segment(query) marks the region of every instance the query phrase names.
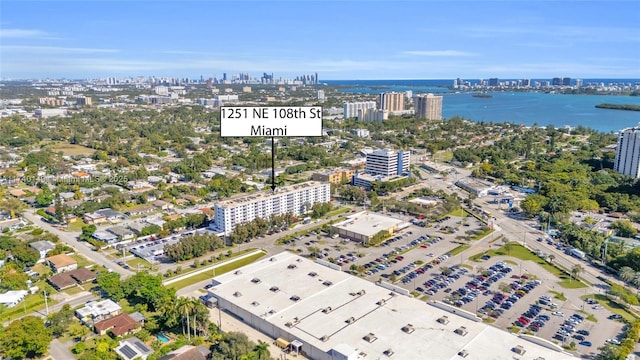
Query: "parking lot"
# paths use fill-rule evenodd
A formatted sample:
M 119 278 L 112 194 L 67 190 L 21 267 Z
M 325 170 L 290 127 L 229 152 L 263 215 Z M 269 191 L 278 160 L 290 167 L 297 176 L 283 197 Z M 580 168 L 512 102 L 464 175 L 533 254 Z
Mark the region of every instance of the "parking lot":
M 498 257 L 479 264 L 464 260 L 461 266 L 455 257 L 442 260 L 439 265 L 430 267 L 420 278 L 415 288 L 413 282 L 397 284 L 411 290 L 415 290 L 433 300 L 438 300 L 479 315 L 500 328 L 532 334 L 561 345 L 568 345 L 574 341 L 578 352 L 585 355 L 598 353 L 597 348 L 602 346 L 607 342 L 615 343 L 622 330 L 623 323 L 609 317 L 613 314 L 595 303 L 589 304 L 579 298 L 584 294 L 588 294 L 587 289 L 564 289 L 557 285 L 558 279 L 536 264 L 507 257 Z
M 558 283 L 559 279 L 537 264 L 505 256 L 490 258 L 482 262 L 473 262 L 468 259 L 469 254 L 448 256 L 449 252 L 460 244 L 456 237 L 482 225 L 474 218 L 449 217 L 431 227 L 424 227 L 414 224 L 400 232 L 380 246 L 365 248 L 354 242 L 310 234 L 297 240 L 294 246 L 304 253 L 311 246 L 321 250 L 320 258 L 330 259 L 348 271 L 354 264 L 360 270 L 360 274 L 371 281 L 383 280 L 417 293 L 418 298 L 442 301 L 480 315 L 499 328 L 532 334 L 561 345 L 575 344 L 577 352 L 585 356 L 598 354 L 598 348 L 609 342 L 616 342 L 623 328 L 622 322 L 609 318 L 611 313 L 596 304 L 587 304 L 580 297 L 598 291 L 591 289 L 564 289 Z

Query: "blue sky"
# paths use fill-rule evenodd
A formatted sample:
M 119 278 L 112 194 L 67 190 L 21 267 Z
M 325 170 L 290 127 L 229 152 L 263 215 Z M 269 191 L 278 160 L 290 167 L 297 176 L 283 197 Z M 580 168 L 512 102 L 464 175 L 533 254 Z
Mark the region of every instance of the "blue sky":
M 320 79 L 369 79 L 532 78 L 567 76 L 574 78 L 640 78 L 640 1 L 456 1 L 260 1 L 113 1 L 50 1 L 4 0 L 0 6 L 0 78 L 90 78 L 146 75 L 198 78 L 246 72 L 259 77 L 264 71 L 278 76 L 292 76 L 318 72 Z

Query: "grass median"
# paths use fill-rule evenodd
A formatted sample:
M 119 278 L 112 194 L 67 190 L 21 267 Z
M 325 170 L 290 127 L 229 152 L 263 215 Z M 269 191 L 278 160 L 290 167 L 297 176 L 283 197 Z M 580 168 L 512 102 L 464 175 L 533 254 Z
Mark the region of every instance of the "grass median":
M 252 263 L 257 260 L 266 255 L 263 251 L 245 258 L 234 260 L 215 268 L 215 277 Z M 180 280 L 166 286 L 178 290 L 205 280 L 210 279 L 214 276 L 214 270 L 210 271 L 207 271 L 187 277 L 187 278 Z

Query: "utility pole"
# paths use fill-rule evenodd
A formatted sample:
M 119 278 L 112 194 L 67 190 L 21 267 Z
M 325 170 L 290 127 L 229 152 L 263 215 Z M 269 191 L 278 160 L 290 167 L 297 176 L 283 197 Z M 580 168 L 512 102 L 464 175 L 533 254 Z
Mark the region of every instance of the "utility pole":
M 44 297 L 46 309 L 46 313 L 48 317 L 49 314 L 49 310 L 47 298 L 47 294 L 46 289 L 42 292 L 44 293 Z

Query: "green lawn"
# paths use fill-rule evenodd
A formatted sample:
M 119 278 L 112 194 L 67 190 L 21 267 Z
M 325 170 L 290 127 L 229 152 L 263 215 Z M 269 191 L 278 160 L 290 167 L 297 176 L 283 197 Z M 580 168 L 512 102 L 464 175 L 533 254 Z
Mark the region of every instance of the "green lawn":
M 63 292 L 69 295 L 75 295 L 85 290 L 81 287 L 79 286 L 75 286 L 68 289 L 65 289 Z
M 85 257 L 79 254 L 72 254 L 71 257 L 77 261 L 77 264 L 78 268 L 82 267 L 86 267 L 90 265 L 95 265 L 94 263 L 90 261 Z
M 215 275 L 218 276 L 246 265 L 252 263 L 265 255 L 266 254 L 261 252 L 245 258 L 230 262 L 219 267 L 215 268 Z M 182 280 L 170 284 L 166 286 L 170 288 L 174 288 L 177 290 L 190 285 L 212 278 L 212 273 L 208 271 L 202 273 L 194 275 Z
M 453 256 L 457 255 L 464 251 L 470 247 L 470 245 L 466 244 L 462 244 L 464 245 L 460 245 L 450 251 L 449 252 L 450 255 Z
M 147 261 L 143 259 L 136 257 L 132 258 L 134 259 L 128 260 L 125 262 L 130 266 L 132 270 L 137 270 L 139 265 L 140 270 L 151 269 L 152 265 Z
M 524 260 L 532 261 L 544 268 L 546 270 L 561 280 L 557 283 L 561 286 L 569 289 L 582 288 L 587 286 L 581 280 L 572 279 L 568 273 L 538 256 L 519 244 L 512 242 L 508 244 L 508 247 L 505 245 L 495 250 L 491 250 L 473 255 L 469 259 L 476 262 L 481 262 L 480 258 L 485 254 L 492 256 L 509 256 Z
M 562 293 L 557 291 L 548 291 L 555 296 L 553 297 L 561 301 L 565 301 L 567 300 L 566 296 Z
M 78 219 L 74 222 L 70 223 L 68 226 L 68 230 L 71 231 L 75 231 L 80 232 L 83 226 L 87 226 L 86 225 L 83 221 Z
M 620 315 L 625 319 L 630 322 L 637 320 L 637 318 L 634 314 L 627 310 L 625 306 L 619 303 L 614 300 L 609 298 L 605 295 L 601 294 L 592 294 L 588 295 L 581 296 L 582 301 L 588 298 L 593 298 L 601 305 L 611 312 Z
M 2 310 L 0 310 L 0 321 L 5 322 L 24 315 L 36 310 L 45 309 L 45 303 L 43 293 L 39 292 L 35 294 L 27 295 L 24 301 L 14 307 L 10 308 L 5 308 Z M 48 305 L 51 306 L 58 302 L 48 297 Z
M 326 217 L 326 218 L 344 213 L 350 211 L 350 208 L 346 207 L 340 207 L 330 211 L 326 214 L 323 216 Z
M 449 216 L 464 217 L 468 216 L 467 215 L 467 212 L 463 209 L 461 208 L 457 208 L 459 209 L 455 209 L 448 213 Z

